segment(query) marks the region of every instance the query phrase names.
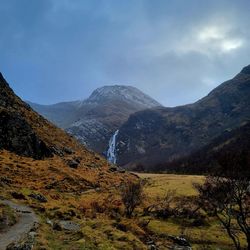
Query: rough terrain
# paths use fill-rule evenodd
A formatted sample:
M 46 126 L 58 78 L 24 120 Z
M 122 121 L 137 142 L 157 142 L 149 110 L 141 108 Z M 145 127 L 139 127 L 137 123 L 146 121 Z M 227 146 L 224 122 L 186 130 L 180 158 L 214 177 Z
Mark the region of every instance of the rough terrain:
M 21 241 L 22 239 L 26 237 L 29 232 L 34 228 L 39 221 L 38 218 L 34 212 L 31 208 L 27 206 L 14 203 L 12 201 L 4 200 L 0 200 L 0 203 L 8 205 L 10 207 L 15 210 L 15 211 L 18 215 L 18 222 L 14 225 L 11 227 L 5 232 L 0 233 L 0 250 L 5 250 L 9 244 L 10 245 L 12 243 Z

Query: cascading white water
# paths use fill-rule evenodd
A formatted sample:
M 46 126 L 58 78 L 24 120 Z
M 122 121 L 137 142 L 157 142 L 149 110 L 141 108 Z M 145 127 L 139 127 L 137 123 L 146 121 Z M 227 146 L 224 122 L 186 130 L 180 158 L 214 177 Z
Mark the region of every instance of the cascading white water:
M 107 160 L 111 163 L 116 164 L 117 159 L 116 158 L 116 138 L 119 132 L 119 130 L 116 130 L 112 137 L 110 138 L 108 151 L 107 152 Z

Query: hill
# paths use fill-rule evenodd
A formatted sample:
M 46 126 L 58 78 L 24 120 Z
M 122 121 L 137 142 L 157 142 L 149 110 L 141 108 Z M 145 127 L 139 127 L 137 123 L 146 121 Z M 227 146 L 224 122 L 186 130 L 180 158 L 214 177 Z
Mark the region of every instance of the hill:
M 161 163 L 166 163 L 188 155 L 191 153 L 200 149 L 227 130 L 236 128 L 250 117 L 250 66 L 247 66 L 237 75 L 232 79 L 221 84 L 205 97 L 193 104 L 171 108 L 166 108 L 162 107 L 141 111 L 131 115 L 129 119 L 120 127 L 116 145 L 117 159 L 118 164 L 131 168 L 142 168 L 146 170 L 150 168 L 152 170 Z
M 183 173 L 194 174 L 210 174 L 215 173 L 225 174 L 228 172 L 235 174 L 233 175 L 242 174 L 250 176 L 250 171 L 249 167 L 250 161 L 250 122 L 245 122 L 238 127 L 232 130 L 228 130 L 224 132 L 219 136 L 212 140 L 209 144 L 185 157 L 179 159 L 165 164 L 160 164 L 153 170 L 157 169 L 157 171 L 163 171 Z
M 90 207 L 92 199 L 96 200 L 99 195 L 103 199 L 114 192 L 114 188 L 119 187 L 120 183 L 128 179 L 133 179 L 132 175 L 125 173 L 121 173 L 115 168 L 110 166 L 105 159 L 93 152 L 89 151 L 74 138 L 52 124 L 34 111 L 14 93 L 2 75 L 0 73 L 0 187 L 0 199 L 12 200 L 17 203 L 25 203 L 36 210 L 40 218 L 61 219 L 73 219 L 82 218 L 82 210 Z M 53 247 L 46 248 L 47 239 L 44 243 L 42 238 L 51 235 L 52 229 L 46 226 L 46 222 L 41 219 L 41 230 L 47 229 L 48 235 L 43 231 L 39 231 L 39 247 L 44 245 L 46 249 L 54 249 Z M 82 194 L 92 192 L 92 197 L 88 199 Z
M 1 74 L 0 77 L 0 139 L 0 242 L 4 245 L 10 242 L 6 234 L 14 236 L 18 233 L 31 230 L 28 234 L 21 235 L 21 240 L 7 249 L 32 249 L 36 250 L 49 249 L 87 249 L 129 249 L 160 249 L 185 248 L 190 245 L 199 248 L 206 244 L 219 248 L 225 247 L 231 249 L 232 245 L 225 233 L 214 218 L 201 217 L 199 213 L 190 218 L 190 212 L 194 204 L 196 192 L 191 185 L 193 181 L 203 182 L 205 178 L 198 176 L 173 176 L 165 175 L 145 176 L 140 182 L 146 191 L 142 195 L 143 200 L 134 211 L 132 218 L 125 217 L 125 209 L 121 197 L 121 190 L 133 180 L 138 180 L 138 175 L 130 174 L 113 165 L 109 165 L 105 159 L 93 152 L 89 151 L 81 145 L 72 137 L 53 125 L 35 112 L 19 98 L 13 92 Z M 177 183 L 179 190 L 175 196 L 172 189 L 176 187 Z M 174 214 L 169 208 L 177 205 Z M 184 232 L 182 228 L 188 228 L 188 234 Z M 205 237 L 200 241 L 201 232 Z M 173 195 L 169 201 L 168 194 Z M 203 223 L 199 224 L 201 218 Z M 165 212 L 161 212 L 162 207 Z M 7 234 L 3 233 L 7 230 Z

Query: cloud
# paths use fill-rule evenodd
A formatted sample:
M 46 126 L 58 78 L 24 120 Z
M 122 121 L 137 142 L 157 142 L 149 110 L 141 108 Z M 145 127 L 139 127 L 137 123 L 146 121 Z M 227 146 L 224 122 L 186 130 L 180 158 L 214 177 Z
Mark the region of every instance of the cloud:
M 42 103 L 53 103 L 58 101 L 80 99 L 87 97 L 94 89 L 106 84 L 131 84 L 141 89 L 167 106 L 178 105 L 194 101 L 206 94 L 215 86 L 233 76 L 244 66 L 249 63 L 250 48 L 249 43 L 250 38 L 249 23 L 250 4 L 248 0 L 214 0 L 203 2 L 196 0 L 185 1 L 179 0 L 159 0 L 155 1 L 147 0 L 128 1 L 105 0 L 51 0 L 35 1 L 2 0 L 0 4 L 0 49 L 1 53 L 0 62 L 0 69 L 11 83 L 17 93 L 25 99 Z
M 230 35 L 232 28 L 218 24 L 216 25 L 218 26 L 210 26 L 206 27 L 199 32 L 198 36 L 198 40 L 199 40 L 201 44 L 205 45 L 205 47 L 214 46 L 216 51 L 225 53 L 229 53 L 232 49 L 233 50 L 241 48 L 244 44 L 244 38 L 243 38 L 238 35 L 232 36 Z

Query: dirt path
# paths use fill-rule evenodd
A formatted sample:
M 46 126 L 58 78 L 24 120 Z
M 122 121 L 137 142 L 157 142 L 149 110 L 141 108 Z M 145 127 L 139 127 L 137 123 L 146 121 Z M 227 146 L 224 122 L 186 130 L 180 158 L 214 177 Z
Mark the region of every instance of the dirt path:
M 19 205 L 7 200 L 0 200 L 0 202 L 9 206 L 16 211 L 19 216 L 19 219 L 17 223 L 6 231 L 7 232 L 0 233 L 0 250 L 5 250 L 7 246 L 11 243 L 16 242 L 22 239 L 27 234 L 28 234 L 33 227 L 35 223 L 38 223 L 38 218 L 31 208 L 28 207 L 23 205 Z

